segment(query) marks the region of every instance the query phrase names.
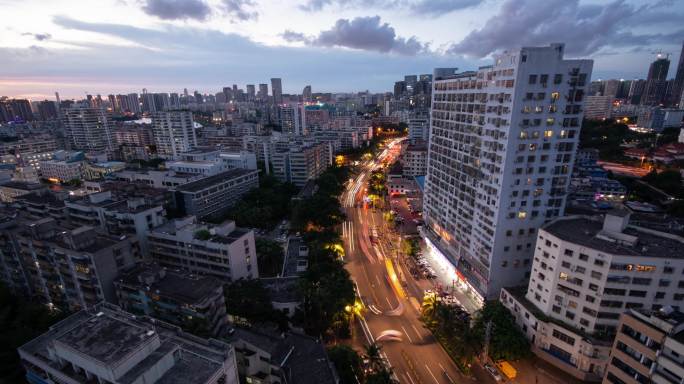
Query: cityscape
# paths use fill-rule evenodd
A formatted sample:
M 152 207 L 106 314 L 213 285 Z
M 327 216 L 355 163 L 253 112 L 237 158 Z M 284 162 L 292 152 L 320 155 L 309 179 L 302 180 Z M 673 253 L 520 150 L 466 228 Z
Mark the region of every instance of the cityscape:
M 0 40 L 5 69 L 0 82 L 0 313 L 2 349 L 0 383 L 59 384 L 547 384 L 684 384 L 684 30 L 684 7 L 679 2 L 483 0 L 306 0 L 287 2 L 264 0 L 124 0 L 35 2 L 0 2 L 7 23 Z

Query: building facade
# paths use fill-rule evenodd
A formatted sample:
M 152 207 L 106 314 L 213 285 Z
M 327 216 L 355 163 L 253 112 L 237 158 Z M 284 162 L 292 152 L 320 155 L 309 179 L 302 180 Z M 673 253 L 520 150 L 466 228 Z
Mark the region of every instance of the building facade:
M 520 284 L 529 276 L 536 230 L 546 221 L 563 214 L 567 191 L 583 116 L 582 107 L 592 68 L 592 60 L 565 60 L 563 44 L 554 44 L 547 47 L 527 47 L 495 57 L 495 64 L 478 70 L 434 79 L 428 162 L 424 196 L 425 236 L 456 268 L 454 279 L 483 298 L 496 298 L 501 287 Z

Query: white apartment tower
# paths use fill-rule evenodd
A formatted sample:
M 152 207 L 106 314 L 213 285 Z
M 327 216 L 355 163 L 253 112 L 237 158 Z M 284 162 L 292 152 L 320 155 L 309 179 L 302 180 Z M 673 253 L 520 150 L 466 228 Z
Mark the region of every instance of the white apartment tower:
M 435 75 L 433 85 L 428 163 L 424 200 L 425 227 L 423 234 L 436 251 L 444 255 L 456 268 L 455 278 L 460 285 L 484 298 L 497 298 L 500 288 L 522 284 L 529 275 L 537 229 L 546 222 L 563 214 L 568 185 L 583 116 L 582 106 L 593 64 L 592 60 L 564 60 L 564 44 L 554 44 L 544 47 L 525 47 L 517 51 L 496 55 L 494 65 L 446 76 Z
M 173 158 L 184 152 L 188 152 L 197 146 L 197 141 L 192 112 L 188 111 L 166 111 L 162 112 L 155 112 L 152 116 L 152 123 L 154 136 L 157 148 L 157 152 L 160 157 L 167 158 Z
M 68 139 L 72 149 L 100 152 L 108 150 L 113 150 L 113 141 L 112 132 L 107 112 L 102 108 L 94 108 L 76 107 L 74 108 L 63 109 L 62 119 Z

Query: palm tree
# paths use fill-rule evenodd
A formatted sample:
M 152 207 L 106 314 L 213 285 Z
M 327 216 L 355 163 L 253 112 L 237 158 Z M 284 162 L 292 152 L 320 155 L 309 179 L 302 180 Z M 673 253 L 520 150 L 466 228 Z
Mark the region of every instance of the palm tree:
M 374 372 L 379 372 L 384 369 L 384 363 L 380 354 L 381 350 L 381 346 L 376 343 L 372 343 L 365 347 L 365 357 L 368 359 L 370 367 Z

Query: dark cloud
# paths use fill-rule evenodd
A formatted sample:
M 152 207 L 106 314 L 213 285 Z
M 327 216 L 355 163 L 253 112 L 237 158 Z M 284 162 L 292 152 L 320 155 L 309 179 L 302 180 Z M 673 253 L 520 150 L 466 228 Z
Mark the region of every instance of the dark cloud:
M 468 55 L 474 57 L 483 57 L 499 50 L 518 47 L 522 45 L 545 45 L 551 42 L 566 42 L 566 52 L 577 55 L 590 55 L 610 47 L 629 47 L 671 43 L 673 39 L 680 40 L 684 35 L 684 29 L 675 30 L 670 33 L 634 33 L 635 27 L 648 24 L 647 20 L 651 20 L 651 13 L 659 11 L 666 3 L 637 7 L 620 0 L 604 5 L 580 5 L 579 0 L 547 0 L 543 2 L 531 0 L 505 0 L 497 14 L 488 19 L 483 27 L 472 31 L 458 43 L 453 44 L 447 49 L 447 53 Z
M 27 33 L 22 33 L 23 36 L 30 36 L 34 37 L 37 41 L 43 41 L 48 40 L 52 38 L 52 35 L 48 33 L 35 33 L 25 32 Z
M 362 9 L 373 8 L 390 8 L 407 10 L 425 16 L 437 17 L 451 12 L 479 5 L 484 0 L 308 0 L 299 6 L 300 9 L 309 12 L 318 12 L 329 6 L 335 6 L 341 8 L 358 8 Z
M 146 0 L 142 8 L 145 13 L 166 20 L 180 20 L 193 19 L 202 21 L 207 19 L 211 13 L 211 8 L 202 0 Z
M 301 33 L 288 30 L 281 35 L 288 42 L 302 42 L 308 45 L 328 47 L 340 47 L 385 53 L 395 53 L 403 55 L 415 55 L 428 50 L 428 45 L 420 42 L 415 36 L 407 38 L 397 36 L 395 30 L 387 23 L 382 23 L 379 16 L 357 17 L 351 20 L 347 19 L 339 19 L 331 29 L 320 32 L 318 36 L 309 37 Z
M 223 4 L 227 14 L 231 17 L 231 21 L 245 21 L 256 20 L 258 17 L 258 12 L 254 10 L 256 3 L 251 0 L 223 0 Z

